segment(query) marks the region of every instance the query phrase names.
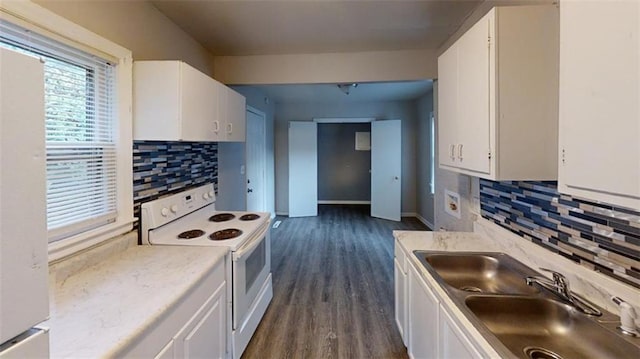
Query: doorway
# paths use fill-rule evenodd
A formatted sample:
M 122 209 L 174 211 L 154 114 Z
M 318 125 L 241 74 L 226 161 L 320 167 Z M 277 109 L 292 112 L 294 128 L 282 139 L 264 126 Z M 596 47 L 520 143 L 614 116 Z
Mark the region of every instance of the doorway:
M 361 123 L 366 122 L 370 125 L 371 133 L 371 153 L 370 158 L 371 168 L 370 192 L 371 216 L 390 220 L 399 221 L 401 216 L 401 120 L 396 120 L 350 119 L 316 119 L 312 122 L 290 121 L 289 129 L 289 217 L 317 216 L 319 186 L 318 179 L 319 164 L 318 159 L 318 124 L 329 123 Z M 346 166 L 331 168 L 326 168 L 321 163 L 322 170 L 332 174 L 331 179 L 339 181 L 355 174 L 348 162 Z M 323 190 L 332 184 L 321 183 Z M 348 141 L 353 147 L 355 139 Z

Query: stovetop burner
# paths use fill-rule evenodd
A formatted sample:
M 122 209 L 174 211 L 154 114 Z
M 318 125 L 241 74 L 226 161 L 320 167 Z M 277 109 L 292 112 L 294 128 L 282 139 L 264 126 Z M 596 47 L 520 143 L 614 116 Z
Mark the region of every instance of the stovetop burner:
M 209 221 L 214 222 L 221 222 L 228 221 L 235 218 L 235 215 L 231 213 L 221 213 L 211 216 L 209 219 Z
M 233 228 L 229 228 L 231 229 L 225 229 L 217 231 L 211 234 L 209 237 L 210 240 L 218 241 L 219 240 L 225 240 L 235 238 L 239 236 L 243 233 L 241 230 Z
M 242 221 L 250 221 L 255 220 L 260 218 L 260 216 L 256 214 L 250 213 L 248 214 L 242 215 L 239 219 Z
M 179 239 L 191 239 L 199 237 L 204 235 L 206 233 L 202 230 L 198 229 L 193 229 L 195 230 L 191 230 L 180 233 L 178 236 Z

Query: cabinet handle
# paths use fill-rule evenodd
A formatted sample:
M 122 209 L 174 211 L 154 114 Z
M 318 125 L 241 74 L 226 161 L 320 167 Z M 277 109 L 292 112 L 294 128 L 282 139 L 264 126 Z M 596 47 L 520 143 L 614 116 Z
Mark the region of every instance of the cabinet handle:
M 456 145 L 452 144 L 450 146 L 450 156 L 451 160 L 455 160 L 455 146 Z
M 463 144 L 458 144 L 458 158 L 461 162 L 463 159 L 462 151 L 463 147 Z
M 228 123 L 227 126 L 227 133 L 231 134 L 233 131 L 232 127 L 232 123 Z
M 218 121 L 214 121 L 214 132 L 217 132 L 215 133 L 219 132 L 219 123 Z

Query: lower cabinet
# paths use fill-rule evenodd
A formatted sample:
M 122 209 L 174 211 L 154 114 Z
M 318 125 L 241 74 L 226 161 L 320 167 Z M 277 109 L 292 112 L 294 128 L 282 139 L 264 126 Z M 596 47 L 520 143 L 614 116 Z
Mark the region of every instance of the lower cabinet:
M 439 316 L 440 339 L 439 356 L 441 358 L 454 358 L 458 359 L 477 358 L 481 357 L 480 353 L 476 350 L 458 326 L 444 308 L 440 307 Z
M 216 291 L 181 330 L 178 333 L 174 338 L 176 358 L 223 358 L 226 356 L 225 309 L 226 293 L 225 286 L 223 283 Z
M 402 249 L 396 248 L 396 253 L 394 261 L 394 274 L 395 294 L 394 298 L 395 300 L 395 320 L 404 344 L 408 346 L 407 327 L 407 297 L 408 293 L 406 263 L 406 257 Z
M 423 278 L 421 271 L 415 267 L 409 257 L 414 254 L 406 254 L 397 241 L 395 251 L 395 277 L 396 321 L 407 348 L 409 357 L 413 359 L 428 359 L 433 358 L 452 359 L 481 358 L 482 354 L 449 313 L 447 307 L 443 306 L 441 298 Z M 400 308 L 405 308 L 404 316 L 405 324 L 399 318 Z M 402 276 L 403 263 L 406 270 Z M 400 257 L 405 262 L 399 262 Z
M 409 338 L 407 347 L 410 358 L 418 359 L 429 358 L 439 358 L 438 351 L 439 334 L 438 331 L 439 327 L 438 323 L 439 319 L 439 302 L 435 296 L 422 281 L 420 275 L 412 265 L 409 265 L 408 276 L 409 293 L 408 320 L 408 336 Z
M 231 324 L 227 306 L 227 284 L 225 279 L 226 259 L 203 278 L 202 282 L 176 304 L 160 315 L 164 318 L 142 335 L 136 346 L 118 356 L 127 357 L 140 357 L 160 359 L 197 358 L 229 358 L 227 338 L 231 335 Z

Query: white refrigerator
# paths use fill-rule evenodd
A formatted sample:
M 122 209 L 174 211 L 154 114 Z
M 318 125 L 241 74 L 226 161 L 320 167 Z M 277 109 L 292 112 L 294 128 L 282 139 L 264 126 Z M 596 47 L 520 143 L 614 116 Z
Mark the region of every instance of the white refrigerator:
M 45 145 L 44 92 L 44 75 L 43 64 L 39 59 L 10 50 L 0 48 L 0 235 L 0 359 L 15 358 L 32 358 L 49 357 L 49 342 L 48 329 L 38 328 L 38 324 L 46 320 L 49 314 L 48 293 L 48 265 L 47 254 Z

